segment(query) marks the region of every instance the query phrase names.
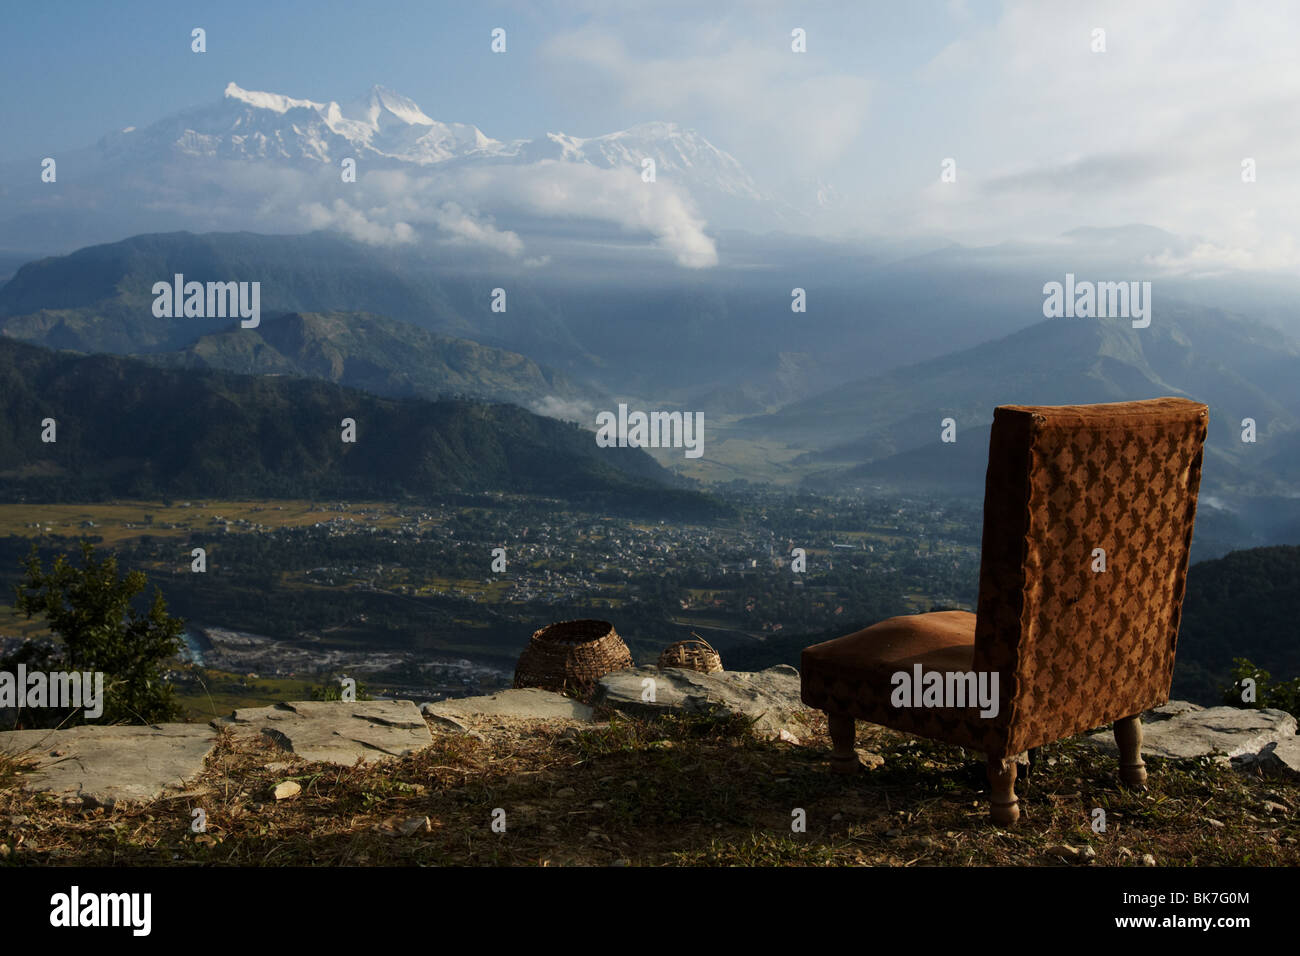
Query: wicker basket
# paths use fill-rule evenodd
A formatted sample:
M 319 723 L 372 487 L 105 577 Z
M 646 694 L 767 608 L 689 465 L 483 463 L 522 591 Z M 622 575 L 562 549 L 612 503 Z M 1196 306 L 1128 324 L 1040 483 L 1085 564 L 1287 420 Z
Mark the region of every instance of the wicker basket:
M 723 668 L 719 653 L 706 641 L 692 632 L 692 638 L 672 644 L 661 653 L 658 664 L 660 668 L 671 667 L 694 670 L 705 673 L 721 672 Z
M 568 690 L 581 692 L 590 689 L 602 676 L 615 671 L 633 667 L 632 655 L 610 622 L 596 620 L 574 620 L 554 623 L 535 632 L 518 661 L 514 679 L 515 688 L 538 687 L 558 691 Z

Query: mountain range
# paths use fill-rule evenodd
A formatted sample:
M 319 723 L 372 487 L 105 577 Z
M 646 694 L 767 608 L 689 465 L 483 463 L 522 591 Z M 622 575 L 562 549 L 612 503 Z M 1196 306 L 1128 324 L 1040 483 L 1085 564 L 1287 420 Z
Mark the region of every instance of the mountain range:
M 0 329 L 12 336 L 52 347 L 126 354 L 180 349 L 228 324 L 225 319 L 159 319 L 151 313 L 153 283 L 181 274 L 200 281 L 260 281 L 263 313 L 350 311 L 378 314 L 435 332 L 522 354 L 575 380 L 609 392 L 702 408 L 713 415 L 756 414 L 852 379 L 967 347 L 1030 324 L 1036 304 L 1023 293 L 1034 285 L 972 268 L 917 275 L 917 259 L 892 262 L 899 248 L 845 246 L 809 239 L 726 236 L 719 243 L 730 262 L 701 275 L 672 268 L 632 268 L 623 262 L 578 270 L 486 271 L 449 256 L 446 247 L 385 247 L 321 231 L 302 235 L 175 232 L 139 235 L 28 262 L 0 287 Z M 808 313 L 791 312 L 793 287 L 806 289 Z M 490 308 L 493 288 L 509 293 L 505 311 Z M 978 280 L 983 295 L 973 300 L 968 289 Z
M 392 397 L 472 395 L 592 424 L 591 411 L 627 400 L 643 407 L 702 411 L 713 439 L 694 477 L 805 482 L 814 489 L 920 488 L 979 497 L 993 407 L 1003 403 L 1068 404 L 1183 395 L 1209 403 L 1212 419 L 1202 498 L 1213 552 L 1300 538 L 1300 347 L 1289 332 L 1241 312 L 1200 305 L 1176 295 L 1192 287 L 1159 284 L 1151 326 L 1134 330 L 1126 319 L 1043 319 L 1041 287 L 1056 265 L 999 267 L 952 246 L 896 259 L 810 241 L 789 243 L 786 269 L 754 268 L 767 247 L 752 241 L 737 244 L 741 260 L 704 278 L 666 279 L 652 272 L 630 276 L 495 276 L 446 264 L 437 250 L 414 248 L 396 252 L 324 231 L 296 236 L 176 233 L 144 235 L 28 263 L 0 288 L 0 333 L 51 348 L 139 355 L 158 366 L 317 378 Z M 176 273 L 201 280 L 257 280 L 262 286 L 263 327 L 244 330 L 229 319 L 155 318 L 151 285 Z M 1170 243 L 1160 231 L 1127 229 L 1082 237 L 1106 245 Z M 790 285 L 806 282 L 809 312 L 791 312 Z M 951 416 L 957 425 L 957 443 L 940 442 L 940 421 Z M 509 292 L 509 308 L 491 308 L 495 288 Z M 1242 442 L 1243 422 L 1255 421 L 1256 442 Z
M 1133 329 L 1127 320 L 1050 319 L 977 346 L 840 385 L 767 414 L 743 419 L 728 434 L 764 442 L 781 442 L 802 450 L 791 462 L 805 471 L 804 485 L 818 491 L 922 490 L 977 499 L 982 498 L 993 408 L 1005 404 L 1055 405 L 1112 402 L 1181 395 L 1209 404 L 1210 416 L 1195 551 L 1197 558 L 1221 555 L 1234 548 L 1300 540 L 1300 344 L 1272 326 L 1212 309 L 1168 301 L 1148 329 Z M 955 442 L 943 441 L 943 421 L 955 423 Z M 1247 419 L 1253 423 L 1253 441 L 1248 441 Z
M 253 375 L 288 375 L 326 380 L 386 397 L 416 397 L 434 399 L 451 395 L 466 396 L 548 410 L 593 405 L 599 395 L 517 353 L 489 347 L 468 340 L 437 335 L 410 324 L 367 313 L 332 312 L 328 313 L 290 313 L 263 319 L 257 329 L 229 328 L 202 336 L 179 351 L 146 353 L 138 357 L 153 364 L 178 368 L 206 368 Z
M 56 156 L 56 180 L 50 184 L 30 175 L 31 163 L 10 164 L 0 171 L 0 233 L 27 252 L 59 251 L 146 231 L 240 229 L 287 233 L 330 224 L 362 238 L 408 242 L 421 229 L 452 243 L 519 254 L 519 231 L 564 232 L 585 219 L 648 234 L 673 247 L 683 261 L 710 262 L 703 223 L 778 226 L 801 218 L 794 206 L 766 195 L 737 159 L 695 130 L 660 120 L 592 136 L 553 131 L 533 139 L 495 139 L 474 124 L 433 119 L 409 98 L 379 85 L 352 102 L 322 101 L 246 89 L 231 81 L 217 99 L 149 123 L 109 132 L 90 145 Z M 641 189 L 646 160 L 653 160 L 655 188 Z M 354 177 L 345 179 L 343 161 L 352 161 Z M 493 217 L 508 217 L 510 224 L 498 229 Z
M 91 500 L 112 496 L 333 496 L 380 497 L 495 492 L 549 495 L 625 513 L 670 514 L 685 517 L 719 513 L 719 506 L 659 466 L 640 448 L 598 448 L 592 432 L 508 405 L 452 400 L 385 399 L 323 381 L 279 376 L 249 376 L 209 370 L 160 368 L 126 357 L 60 353 L 0 336 L 0 497 L 6 500 Z M 354 422 L 356 442 L 343 441 L 345 418 Z M 44 441 L 49 418 L 54 420 L 54 441 Z
M 1048 319 L 994 341 L 841 385 L 763 416 L 745 419 L 737 427 L 772 439 L 781 437 L 808 449 L 802 459 L 809 464 L 867 466 L 909 452 L 942 446 L 940 421 L 951 416 L 957 426 L 957 445 L 981 446 L 995 406 L 1002 404 L 1085 404 L 1183 394 L 1211 405 L 1210 453 L 1239 470 L 1267 463 L 1283 437 L 1300 427 L 1300 345 L 1272 327 L 1216 311 L 1171 303 L 1148 329 L 1133 329 L 1127 320 Z M 1255 419 L 1258 442 L 1252 445 L 1241 441 L 1242 418 Z M 1259 488 L 1268 487 L 1268 476 L 1259 476 Z M 1233 477 L 1242 482 L 1251 480 L 1244 472 Z
M 644 158 L 655 160 L 656 174 L 683 181 L 687 186 L 754 200 L 766 199 L 741 163 L 696 131 L 671 122 L 651 122 L 603 135 L 582 138 L 557 131 L 536 139 L 497 140 L 472 124 L 440 122 L 428 116 L 412 99 L 378 85 L 356 101 L 343 105 L 244 89 L 231 81 L 219 100 L 167 117 L 142 129 L 130 128 L 104 136 L 94 148 L 101 161 L 152 162 L 165 155 L 227 160 L 266 161 L 337 167 L 344 157 L 389 168 L 457 163 L 497 162 L 527 164 L 547 160 L 585 164 L 607 169 L 626 167 L 640 174 Z
M 229 324 L 225 319 L 166 319 L 152 315 L 152 285 L 179 273 L 197 280 L 259 281 L 263 313 L 367 312 L 396 319 L 439 334 L 519 353 L 580 383 L 677 402 L 700 401 L 712 393 L 730 410 L 753 412 L 808 394 L 828 380 L 841 380 L 863 366 L 856 346 L 867 347 L 876 329 L 853 306 L 854 294 L 842 285 L 819 282 L 813 303 L 819 314 L 814 327 L 790 324 L 790 292 L 777 277 L 756 278 L 751 268 L 737 268 L 701 281 L 670 282 L 661 274 L 572 276 L 488 275 L 449 267 L 440 253 L 420 248 L 393 250 L 324 232 L 290 236 L 186 232 L 142 235 L 26 263 L 0 289 L 0 329 L 13 337 L 57 348 L 125 354 L 182 349 Z M 879 362 L 915 355 L 931 339 L 928 330 L 892 332 L 893 346 L 874 350 Z M 790 255 L 811 285 L 825 275 L 824 246 L 794 246 Z M 646 362 L 648 341 L 673 350 L 672 362 Z M 494 287 L 509 293 L 505 312 L 490 308 Z
M 110 244 L 83 248 L 69 255 L 39 259 L 24 266 L 0 289 L 0 323 L 9 335 L 53 347 L 124 354 L 180 348 L 229 324 L 229 319 L 160 319 L 152 314 L 152 284 L 179 273 L 201 281 L 258 281 L 262 287 L 261 308 L 267 313 L 296 311 L 365 310 L 399 317 L 435 314 L 441 326 L 456 326 L 470 294 L 461 284 L 460 298 L 453 300 L 437 277 L 396 269 L 380 249 L 333 235 L 282 236 L 172 233 L 138 236 Z
M 1300 399 L 1300 343 L 1263 323 L 1181 303 L 1169 303 L 1148 329 L 1134 329 L 1126 319 L 1048 319 L 992 341 L 851 382 L 741 424 L 773 437 L 787 437 L 820 447 L 813 457 L 824 462 L 864 462 L 939 441 L 939 419 L 952 415 L 960 429 L 990 423 L 996 405 L 1072 405 L 1076 403 L 1129 401 L 1169 394 L 1189 395 L 1225 411 L 1212 422 L 1212 436 L 1222 438 L 1234 459 L 1240 455 L 1240 417 L 1253 416 L 1264 433 L 1295 429 Z

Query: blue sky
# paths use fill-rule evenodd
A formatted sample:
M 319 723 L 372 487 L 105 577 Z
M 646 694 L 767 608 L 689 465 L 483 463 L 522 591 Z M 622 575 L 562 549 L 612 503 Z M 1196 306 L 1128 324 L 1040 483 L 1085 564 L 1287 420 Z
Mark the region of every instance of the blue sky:
M 110 130 L 143 125 L 180 110 L 219 98 L 226 83 L 318 100 L 347 100 L 380 83 L 411 97 L 437 120 L 474 123 L 496 138 L 532 137 L 553 129 L 589 136 L 658 118 L 699 126 L 709 118 L 683 102 L 667 116 L 649 104 L 631 107 L 598 86 L 598 78 L 569 75 L 544 49 L 550 41 L 588 29 L 611 32 L 637 57 L 670 58 L 705 42 L 719 53 L 730 47 L 725 36 L 786 51 L 792 25 L 807 29 L 818 64 L 856 75 L 900 75 L 941 50 L 968 22 L 946 15 L 948 4 L 808 4 L 577 3 L 301 2 L 243 2 L 194 4 L 137 1 L 111 4 L 83 2 L 21 5 L 9 13 L 0 40 L 0 81 L 6 91 L 2 120 L 9 135 L 0 146 L 0 161 L 83 146 Z M 508 30 L 508 55 L 496 56 L 488 50 L 490 30 L 499 26 Z M 198 56 L 190 51 L 190 30 L 197 25 L 207 29 L 208 52 Z M 700 130 L 716 139 L 727 139 L 726 130 Z
M 405 92 L 442 120 L 474 118 L 521 128 L 557 114 L 540 88 L 529 80 L 529 37 L 537 30 L 525 8 L 512 11 L 480 4 L 315 2 L 238 2 L 194 5 L 166 2 L 24 4 L 7 15 L 7 28 L 0 36 L 0 78 L 6 91 L 3 124 L 14 136 L 3 145 L 6 160 L 38 151 L 80 147 L 108 130 L 147 123 L 183 109 L 218 99 L 227 82 L 317 100 L 350 99 L 377 83 Z M 493 25 L 516 26 L 510 56 L 488 58 L 488 34 Z M 207 52 L 199 56 L 190 51 L 190 31 L 198 25 L 207 30 Z
M 242 1 L 209 6 L 126 0 L 13 5 L 0 36 L 1 161 L 23 161 L 90 144 L 108 131 L 136 126 L 218 99 L 227 83 L 321 101 L 348 101 L 380 83 L 413 99 L 435 120 L 472 123 L 496 139 L 532 138 L 549 131 L 589 137 L 656 119 L 691 126 L 741 161 L 762 186 L 789 196 L 828 183 L 839 198 L 823 220 L 826 234 L 903 232 L 977 242 L 1051 238 L 1076 227 L 1144 223 L 1203 239 L 1202 262 L 1287 268 L 1300 264 L 1300 130 L 1290 121 L 1300 97 L 1300 64 L 1293 49 L 1300 32 L 1300 4 L 1284 0 L 1101 0 L 1068 4 L 1033 0 L 944 0 L 782 3 L 763 0 L 560 0 L 502 3 Z M 1259 161 L 1258 181 L 1244 190 L 1238 171 L 1245 156 Z M 509 31 L 506 56 L 489 52 L 489 33 L 497 25 Z M 789 35 L 795 25 L 808 31 L 808 53 L 791 54 Z M 208 53 L 190 53 L 190 29 L 207 29 Z M 941 162 L 956 158 L 958 182 L 940 183 Z M 1089 48 L 1097 28 L 1107 31 L 1104 54 Z

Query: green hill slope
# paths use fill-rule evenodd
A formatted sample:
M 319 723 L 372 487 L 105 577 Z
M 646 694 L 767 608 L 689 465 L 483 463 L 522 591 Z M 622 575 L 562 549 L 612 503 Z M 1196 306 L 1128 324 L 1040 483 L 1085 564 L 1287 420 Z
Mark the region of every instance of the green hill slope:
M 258 377 L 204 370 L 160 369 L 130 358 L 61 354 L 0 337 L 0 499 L 66 500 L 114 496 L 198 495 L 245 496 L 384 496 L 493 491 L 544 494 L 625 510 L 714 513 L 714 501 L 686 488 L 640 449 L 597 448 L 592 432 L 514 407 L 458 400 L 436 401 L 386 399 L 321 381 L 281 377 Z M 57 421 L 57 442 L 43 443 L 41 422 L 48 417 Z M 341 441 L 341 421 L 348 417 L 356 421 L 356 443 Z
M 1236 551 L 1216 560 L 1194 564 L 1189 570 L 1175 669 L 1174 695 L 1205 703 L 1219 703 L 1218 687 L 1231 684 L 1230 672 L 1233 658 L 1247 658 L 1282 681 L 1300 676 L 1300 631 L 1295 614 L 1300 606 L 1300 546 L 1278 546 Z
M 205 335 L 180 351 L 140 355 L 144 360 L 167 367 L 216 369 L 244 374 L 280 374 L 322 379 L 384 396 L 433 398 L 462 395 L 535 407 L 549 398 L 566 402 L 592 400 L 594 395 L 557 372 L 542 367 L 523 355 L 437 334 L 403 322 L 367 313 L 334 312 L 326 313 L 291 313 L 264 319 L 256 330 L 233 327 Z

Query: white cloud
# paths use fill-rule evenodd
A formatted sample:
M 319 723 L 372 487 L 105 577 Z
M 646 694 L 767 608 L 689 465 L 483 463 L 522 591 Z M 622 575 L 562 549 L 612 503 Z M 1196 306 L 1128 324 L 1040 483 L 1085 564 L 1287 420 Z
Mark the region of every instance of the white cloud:
M 1300 34 L 1300 5 L 1268 2 L 1189 2 L 1099 3 L 1080 7 L 1009 1 L 996 24 L 965 32 L 918 74 L 961 120 L 950 132 L 960 171 L 957 184 L 939 184 L 937 174 L 915 195 L 895 203 L 894 218 L 917 229 L 982 241 L 1053 234 L 1080 225 L 1152 224 L 1181 235 L 1207 237 L 1192 253 L 1160 260 L 1166 267 L 1198 271 L 1216 268 L 1293 268 L 1300 264 L 1294 226 L 1300 219 L 1300 180 L 1288 173 L 1300 163 L 1300 128 L 1288 120 L 1300 95 L 1300 63 L 1294 55 L 1294 38 Z M 1240 163 L 1248 155 L 1258 161 L 1258 182 L 1242 183 Z M 1106 53 L 1090 50 L 1093 28 L 1106 29 Z
M 594 88 L 611 97 L 624 109 L 674 118 L 689 111 L 712 136 L 726 129 L 728 144 L 741 158 L 774 156 L 793 178 L 813 176 L 843 157 L 863 131 L 873 83 L 858 71 L 835 69 L 826 58 L 790 52 L 788 26 L 770 29 L 760 40 L 746 19 L 679 23 L 672 29 L 674 54 L 655 55 L 632 50 L 622 38 L 635 30 L 616 32 L 602 26 L 588 26 L 547 39 L 540 51 L 550 71 L 563 74 L 574 88 Z
M 518 257 L 523 251 L 523 243 L 515 232 L 498 230 L 490 223 L 477 219 L 454 202 L 444 202 L 432 208 L 432 219 L 442 231 L 450 237 L 449 241 L 460 244 L 485 246 L 512 257 Z
M 355 183 L 341 184 L 330 169 L 302 171 L 237 163 L 214 163 L 180 172 L 176 191 L 155 191 L 157 206 L 207 218 L 205 228 L 335 229 L 361 241 L 379 244 L 414 242 L 421 227 L 431 230 L 436 239 L 453 245 L 479 247 L 520 261 L 528 268 L 541 268 L 550 260 L 544 255 L 526 256 L 526 242 L 516 231 L 498 225 L 518 214 L 556 221 L 591 220 L 612 224 L 635 236 L 644 236 L 684 268 L 707 268 L 718 264 L 717 248 L 687 193 L 664 181 L 650 187 L 631 169 L 604 169 L 551 159 L 531 164 L 508 164 L 453 169 L 375 170 L 362 174 Z M 208 199 L 215 188 L 223 197 L 217 204 Z M 190 198 L 203 194 L 203 203 Z
M 411 243 L 416 239 L 415 232 L 409 223 L 397 222 L 387 225 L 370 220 L 362 212 L 341 199 L 336 199 L 328 205 L 320 202 L 305 203 L 301 208 L 307 227 L 312 230 L 332 229 L 340 231 L 355 239 L 375 244 Z
M 1148 223 L 1191 241 L 1152 263 L 1178 271 L 1238 267 L 1293 269 L 1299 266 L 1300 126 L 1290 121 L 1300 94 L 1300 3 L 1288 0 L 1100 0 L 1086 5 L 1013 0 L 996 5 L 950 0 L 928 6 L 898 4 L 887 16 L 855 4 L 811 4 L 792 14 L 789 3 L 671 0 L 610 5 L 596 0 L 517 2 L 538 30 L 520 53 L 539 90 L 538 129 L 496 129 L 497 116 L 471 117 L 502 138 L 551 131 L 589 137 L 657 118 L 693 127 L 752 171 L 764 193 L 784 197 L 788 207 L 722 203 L 700 192 L 711 221 L 667 176 L 648 189 L 632 169 L 609 170 L 556 162 L 395 170 L 365 168 L 357 184 L 340 184 L 336 171 L 307 174 L 228 163 L 205 182 L 189 170 L 144 182 L 131 201 L 142 210 L 177 211 L 189 228 L 336 228 L 372 242 L 405 242 L 425 232 L 452 246 L 482 248 L 531 268 L 544 266 L 555 236 L 578 221 L 609 224 L 653 245 L 684 268 L 708 268 L 719 261 L 710 228 L 741 226 L 809 231 L 825 236 L 936 236 L 976 243 L 1046 240 L 1077 227 Z M 796 24 L 809 28 L 809 53 L 790 53 L 789 30 Z M 940 183 L 940 162 L 950 155 L 957 160 L 958 182 Z M 1240 162 L 1246 156 L 1258 163 L 1258 182 L 1241 183 Z M 1091 52 L 1092 30 L 1106 30 L 1107 52 Z
M 553 395 L 549 395 L 534 403 L 531 410 L 537 414 L 562 420 L 590 424 L 594 418 L 596 408 L 589 402 L 565 399 Z
M 586 218 L 612 223 L 632 233 L 650 233 L 655 244 L 671 254 L 678 264 L 687 268 L 708 268 L 719 262 L 715 242 L 705 233 L 705 224 L 686 194 L 663 182 L 650 189 L 632 169 L 603 169 L 548 159 L 525 167 L 488 167 L 464 170 L 454 177 L 458 187 L 468 194 L 518 206 L 533 214 L 552 217 Z

